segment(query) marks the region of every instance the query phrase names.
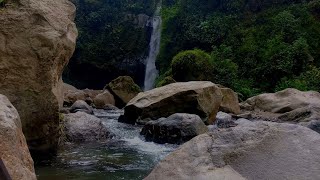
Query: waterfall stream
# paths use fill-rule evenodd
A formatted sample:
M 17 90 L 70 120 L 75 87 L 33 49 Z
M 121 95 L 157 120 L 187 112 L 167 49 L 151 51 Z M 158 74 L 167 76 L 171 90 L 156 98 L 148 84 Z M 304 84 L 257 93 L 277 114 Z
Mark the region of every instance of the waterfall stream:
M 160 11 L 161 7 L 159 4 L 158 7 L 155 13 L 151 23 L 152 25 L 152 33 L 149 45 L 149 53 L 147 58 L 146 59 L 145 79 L 144 82 L 144 90 L 146 91 L 152 89 L 154 86 L 155 81 L 158 75 L 158 72 L 155 65 L 156 59 L 160 49 L 161 31 L 161 20 Z
M 157 163 L 169 153 L 179 146 L 175 145 L 165 144 L 164 145 L 156 144 L 152 142 L 146 142 L 143 137 L 139 134 L 142 127 L 119 123 L 117 120 L 119 116 L 123 113 L 123 110 L 110 111 L 102 110 L 95 110 L 95 116 L 100 118 L 113 136 L 113 138 L 106 142 L 100 142 L 76 144 L 72 143 L 67 146 L 63 149 L 59 150 L 58 154 L 54 159 L 45 161 L 40 164 L 36 165 L 36 171 L 38 180 L 118 180 L 122 179 L 131 180 L 140 180 L 147 176 L 148 174 Z

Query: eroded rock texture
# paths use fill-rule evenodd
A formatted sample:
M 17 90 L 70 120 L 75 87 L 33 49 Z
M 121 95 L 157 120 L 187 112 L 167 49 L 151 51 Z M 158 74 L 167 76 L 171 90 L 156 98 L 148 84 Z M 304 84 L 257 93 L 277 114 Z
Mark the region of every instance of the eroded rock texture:
M 0 8 L 0 93 L 5 94 L 17 109 L 21 117 L 22 125 L 30 150 L 43 150 L 54 149 L 57 143 L 59 118 L 58 110 L 62 103 L 63 98 L 61 87 L 62 84 L 61 77 L 64 67 L 68 62 L 75 49 L 77 30 L 74 23 L 75 9 L 74 5 L 68 0 L 8 0 L 4 8 Z

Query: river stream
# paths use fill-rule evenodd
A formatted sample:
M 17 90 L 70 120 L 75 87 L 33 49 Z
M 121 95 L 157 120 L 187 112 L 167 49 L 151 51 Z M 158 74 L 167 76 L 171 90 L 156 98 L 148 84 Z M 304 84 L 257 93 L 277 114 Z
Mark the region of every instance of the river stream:
M 101 142 L 77 144 L 69 144 L 63 149 L 59 150 L 58 155 L 54 158 L 50 160 L 45 160 L 40 163 L 37 163 L 36 168 L 37 178 L 40 180 L 118 180 L 122 179 L 129 180 L 138 180 L 142 179 L 148 175 L 155 165 L 169 153 L 173 151 L 178 145 L 168 145 L 170 144 L 161 145 L 150 142 L 146 142 L 143 137 L 139 135 L 142 126 L 136 126 L 120 123 L 118 123 L 117 118 L 124 112 L 121 110 L 111 111 L 99 110 L 95 110 L 95 115 L 103 120 L 104 124 L 114 136 L 107 142 L 101 143 Z

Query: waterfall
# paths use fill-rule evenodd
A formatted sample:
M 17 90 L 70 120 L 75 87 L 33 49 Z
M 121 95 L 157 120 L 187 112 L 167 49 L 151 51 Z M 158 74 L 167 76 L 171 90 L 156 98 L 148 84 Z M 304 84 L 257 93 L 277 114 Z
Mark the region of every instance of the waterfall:
M 149 45 L 149 53 L 147 58 L 146 59 L 145 79 L 144 82 L 144 90 L 146 91 L 151 89 L 154 88 L 154 84 L 156 79 L 158 75 L 158 72 L 156 68 L 155 62 L 160 49 L 161 29 L 161 19 L 160 12 L 161 6 L 158 6 L 151 23 L 152 25 L 152 33 Z

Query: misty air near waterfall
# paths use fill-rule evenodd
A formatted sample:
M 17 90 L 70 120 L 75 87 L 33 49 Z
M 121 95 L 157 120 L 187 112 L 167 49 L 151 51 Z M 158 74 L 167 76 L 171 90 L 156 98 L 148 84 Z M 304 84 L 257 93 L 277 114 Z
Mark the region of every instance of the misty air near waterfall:
M 320 180 L 320 0 L 142 0 L 0 0 L 0 180 L 299 180 Z

